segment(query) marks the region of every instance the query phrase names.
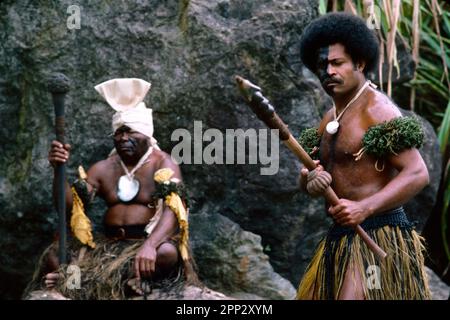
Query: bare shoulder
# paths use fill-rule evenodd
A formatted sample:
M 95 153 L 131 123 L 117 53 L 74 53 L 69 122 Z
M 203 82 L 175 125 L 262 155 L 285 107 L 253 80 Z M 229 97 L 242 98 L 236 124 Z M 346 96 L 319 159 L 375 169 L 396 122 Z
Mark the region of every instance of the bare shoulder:
M 111 169 L 115 160 L 114 157 L 117 157 L 117 155 L 114 155 L 108 158 L 97 162 L 89 168 L 88 173 L 87 171 L 88 178 L 88 182 L 93 185 L 97 187 L 100 183 L 101 179 L 102 176 L 106 176 L 110 174 L 111 173 Z
M 151 155 L 151 158 L 152 156 L 154 161 L 157 165 L 157 168 L 160 168 L 160 164 L 163 162 L 167 161 L 172 160 L 169 154 L 161 150 L 158 150 L 154 149 Z
M 172 159 L 171 155 L 161 150 L 154 150 L 152 154 L 156 159 L 155 160 L 156 166 L 156 170 L 158 169 L 165 168 L 169 168 L 173 170 L 174 172 L 174 177 L 181 179 L 181 172 L 179 167 L 177 163 Z
M 402 115 L 399 109 L 391 99 L 383 93 L 376 90 L 372 90 L 368 97 L 368 102 L 364 110 L 364 115 L 367 121 L 369 126 L 373 126 L 386 121 L 389 121 L 395 118 L 401 117 Z
M 118 155 L 114 155 L 102 160 L 97 162 L 89 168 L 89 173 L 97 174 L 95 173 L 103 173 L 104 171 L 109 169 L 117 159 Z

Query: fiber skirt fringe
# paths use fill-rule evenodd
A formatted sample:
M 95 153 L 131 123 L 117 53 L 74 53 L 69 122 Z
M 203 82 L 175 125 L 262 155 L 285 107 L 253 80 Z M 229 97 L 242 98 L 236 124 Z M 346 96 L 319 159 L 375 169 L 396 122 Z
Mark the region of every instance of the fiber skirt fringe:
M 76 265 L 79 269 L 68 266 L 61 266 L 58 270 L 60 277 L 56 286 L 56 290 L 66 297 L 71 299 L 82 300 L 98 300 L 127 299 L 133 296 L 138 296 L 127 284 L 129 280 L 134 278 L 133 262 L 136 255 L 144 240 L 145 239 L 129 240 L 113 240 L 102 237 L 96 237 L 96 248 L 94 249 L 83 247 L 75 240 L 70 241 L 68 251 L 72 257 L 72 261 L 71 265 Z M 56 245 L 53 244 L 45 250 L 40 259 L 36 270 L 32 280 L 25 291 L 24 297 L 28 295 L 31 291 L 38 290 L 45 288 L 43 281 L 46 271 L 45 272 L 46 257 L 49 251 L 56 251 Z M 178 287 L 181 289 L 183 281 L 183 269 L 180 265 L 169 279 L 165 279 L 158 285 L 168 290 Z M 79 284 L 75 277 L 79 271 Z
M 372 300 L 407 300 L 430 299 L 430 292 L 428 286 L 426 273 L 424 267 L 424 239 L 417 234 L 408 221 L 402 208 L 398 208 L 385 214 L 367 219 L 361 226 L 369 235 L 388 255 L 384 261 L 380 261 L 354 232 L 352 229 L 340 227 L 335 225 L 331 228 L 326 237 L 319 243 L 314 256 L 298 288 L 297 299 L 307 299 L 334 300 L 339 298 L 347 270 L 350 264 L 360 274 L 365 299 Z

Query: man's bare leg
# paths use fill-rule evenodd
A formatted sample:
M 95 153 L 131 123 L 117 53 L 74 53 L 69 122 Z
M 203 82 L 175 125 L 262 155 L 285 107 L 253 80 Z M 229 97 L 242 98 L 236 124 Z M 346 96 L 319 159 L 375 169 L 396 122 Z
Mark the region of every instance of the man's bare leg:
M 157 252 L 157 256 L 155 269 L 156 269 L 154 277 L 155 278 L 167 276 L 173 269 L 176 265 L 179 259 L 179 254 L 177 249 L 172 243 L 168 242 L 164 242 L 158 247 Z
M 345 275 L 343 284 L 339 295 L 338 300 L 364 300 L 363 279 L 359 271 L 355 266 L 354 263 L 349 263 L 348 268 Z

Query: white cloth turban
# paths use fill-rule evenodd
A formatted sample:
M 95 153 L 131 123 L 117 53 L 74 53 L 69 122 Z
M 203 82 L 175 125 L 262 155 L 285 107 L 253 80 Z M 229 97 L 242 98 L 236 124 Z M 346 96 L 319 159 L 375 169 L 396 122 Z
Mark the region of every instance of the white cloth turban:
M 121 78 L 107 81 L 95 86 L 95 90 L 99 93 L 116 112 L 113 116 L 112 123 L 113 132 L 124 125 L 151 138 L 152 144 L 156 147 L 156 141 L 153 137 L 154 127 L 153 128 L 152 109 L 146 107 L 143 101 L 152 84 L 148 82 L 135 78 Z

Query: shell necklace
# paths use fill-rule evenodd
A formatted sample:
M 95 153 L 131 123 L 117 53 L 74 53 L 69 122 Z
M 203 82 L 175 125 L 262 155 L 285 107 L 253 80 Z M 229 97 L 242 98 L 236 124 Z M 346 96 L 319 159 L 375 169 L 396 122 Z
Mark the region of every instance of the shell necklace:
M 146 163 L 151 160 L 147 160 L 148 156 L 152 153 L 153 147 L 150 146 L 146 153 L 142 156 L 134 168 L 130 172 L 127 168 L 119 156 L 121 166 L 125 172 L 125 175 L 121 176 L 119 179 L 117 187 L 117 195 L 120 200 L 124 202 L 127 202 L 131 200 L 137 195 L 139 191 L 140 185 L 138 180 L 134 178 L 135 172 L 139 169 Z
M 359 90 L 355 95 L 347 104 L 341 113 L 337 117 L 336 111 L 336 107 L 333 103 L 334 120 L 329 122 L 326 126 L 326 130 L 329 134 L 333 135 L 334 134 L 338 131 L 339 127 L 339 121 L 344 113 L 354 101 L 356 101 L 365 89 L 370 85 L 373 87 L 377 87 L 373 84 L 372 84 L 370 80 L 367 80 L 365 83 Z

